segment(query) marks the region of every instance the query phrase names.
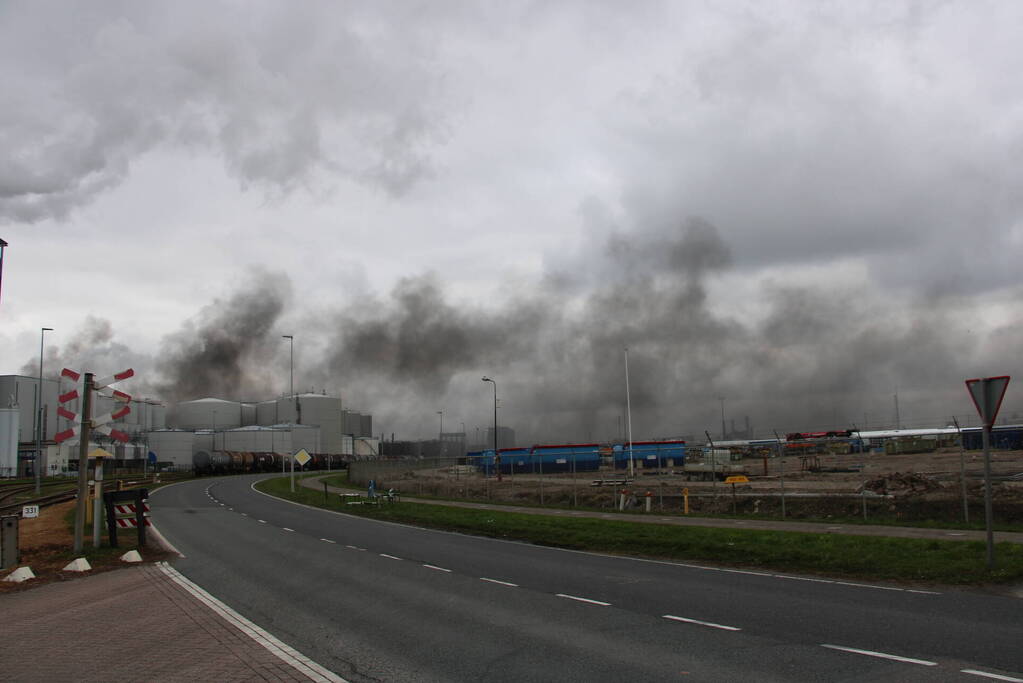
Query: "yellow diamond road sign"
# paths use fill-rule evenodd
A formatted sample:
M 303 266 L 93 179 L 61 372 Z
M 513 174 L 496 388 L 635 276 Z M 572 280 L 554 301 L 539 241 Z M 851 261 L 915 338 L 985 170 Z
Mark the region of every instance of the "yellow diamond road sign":
M 312 458 L 305 449 L 302 449 L 293 455 L 296 462 L 300 465 L 304 466 Z
M 115 456 L 113 454 L 101 448 L 96 448 L 88 454 L 88 458 L 112 458 Z

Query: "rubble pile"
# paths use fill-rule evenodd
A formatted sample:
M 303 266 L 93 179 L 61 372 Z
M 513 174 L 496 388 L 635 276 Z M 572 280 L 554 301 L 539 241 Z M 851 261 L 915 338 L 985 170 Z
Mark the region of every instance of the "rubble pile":
M 925 493 L 941 489 L 941 484 L 933 477 L 917 473 L 905 473 L 896 472 L 866 481 L 861 488 L 880 495 L 893 494 L 901 495 L 919 493 Z

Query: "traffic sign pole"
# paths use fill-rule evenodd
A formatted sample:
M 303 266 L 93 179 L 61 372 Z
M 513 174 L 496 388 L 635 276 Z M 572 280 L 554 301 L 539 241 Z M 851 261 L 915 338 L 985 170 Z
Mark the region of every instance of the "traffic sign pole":
M 991 484 L 990 451 L 990 435 L 1011 377 L 1005 376 L 966 380 L 966 385 L 983 424 L 982 438 L 984 457 L 985 487 L 985 516 L 987 555 L 987 566 L 989 570 L 994 568 L 993 514 Z
M 984 457 L 985 497 L 985 512 L 987 559 L 987 566 L 989 570 L 994 568 L 993 514 L 991 484 L 990 449 L 990 439 L 991 427 L 988 423 L 983 426 L 982 438 Z

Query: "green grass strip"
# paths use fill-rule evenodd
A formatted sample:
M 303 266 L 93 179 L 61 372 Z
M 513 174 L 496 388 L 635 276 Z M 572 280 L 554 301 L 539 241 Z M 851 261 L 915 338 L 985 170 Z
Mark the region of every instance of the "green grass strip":
M 687 527 L 586 518 L 569 518 L 511 512 L 460 508 L 426 504 L 343 505 L 338 495 L 299 487 L 292 493 L 286 477 L 261 481 L 256 487 L 267 493 L 301 503 L 370 518 L 563 548 L 689 562 L 703 562 L 765 570 L 817 574 L 847 578 L 952 584 L 974 584 L 1007 583 L 1023 579 L 1023 544 L 996 543 L 996 569 L 986 570 L 985 542 L 875 537 L 794 532 Z M 329 485 L 339 485 L 332 477 Z

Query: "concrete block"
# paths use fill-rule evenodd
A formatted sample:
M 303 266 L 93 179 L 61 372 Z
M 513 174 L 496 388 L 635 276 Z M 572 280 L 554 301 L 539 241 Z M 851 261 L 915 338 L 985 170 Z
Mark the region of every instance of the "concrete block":
M 66 566 L 64 567 L 62 571 L 66 571 L 81 572 L 90 571 L 91 567 L 87 560 L 83 557 L 74 560 Z
M 21 582 L 35 578 L 35 576 L 30 567 L 25 566 L 17 569 L 3 579 L 4 581 Z

